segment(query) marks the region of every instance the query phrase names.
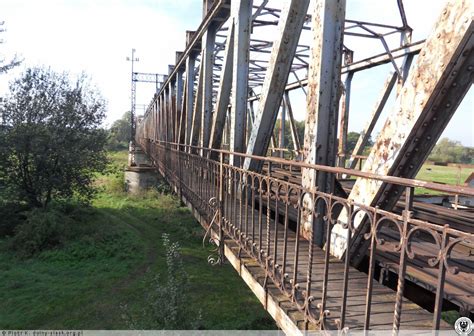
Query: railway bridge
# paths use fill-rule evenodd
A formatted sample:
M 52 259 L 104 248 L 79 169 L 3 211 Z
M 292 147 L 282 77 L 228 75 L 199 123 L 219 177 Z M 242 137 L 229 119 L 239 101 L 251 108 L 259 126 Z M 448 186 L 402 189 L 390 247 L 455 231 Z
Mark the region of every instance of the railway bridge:
M 472 316 L 474 309 L 474 189 L 466 185 L 448 185 L 414 179 L 473 82 L 474 64 L 474 3 L 469 0 L 451 0 L 446 2 L 426 40 L 414 41 L 402 0 L 387 1 L 387 7 L 397 19 L 398 24 L 354 20 L 346 16 L 346 0 L 203 0 L 202 24 L 194 31 L 186 31 L 186 50 L 179 52 L 142 118 L 132 116 L 133 152 L 145 152 L 152 164 L 187 205 L 218 247 L 212 263 L 230 262 L 286 334 L 300 334 L 307 330 L 336 330 L 342 333 L 353 330 L 416 330 L 453 329 L 441 317 L 444 310 L 457 310 L 461 316 Z M 370 115 L 353 152 L 346 153 L 351 89 L 362 75 L 375 69 L 387 72 L 377 101 L 365 103 Z M 421 189 L 444 195 L 448 204 L 428 204 L 420 195 Z M 388 113 L 366 157 L 361 156 L 384 109 Z M 304 137 L 299 131 L 296 115 L 304 116 Z M 140 161 L 130 164 L 140 169 Z

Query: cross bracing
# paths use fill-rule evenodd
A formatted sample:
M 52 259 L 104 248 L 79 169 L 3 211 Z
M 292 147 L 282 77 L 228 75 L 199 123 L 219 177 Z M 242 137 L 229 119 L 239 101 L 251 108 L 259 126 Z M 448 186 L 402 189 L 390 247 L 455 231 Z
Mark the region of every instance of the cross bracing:
M 459 244 L 472 251 L 472 231 L 436 231 L 443 222 L 434 216 L 423 217 L 427 226 L 413 217 L 413 188 L 421 184 L 413 179 L 418 171 L 471 86 L 473 79 L 473 5 L 471 1 L 447 1 L 432 31 L 425 40 L 413 41 L 413 33 L 401 0 L 392 2 L 393 22 L 373 22 L 350 19 L 345 0 L 231 1 L 205 1 L 203 21 L 196 31 L 188 31 L 186 49 L 180 53 L 140 124 L 136 140 L 153 158 L 193 207 L 210 200 L 193 198 L 197 182 L 201 189 L 207 183 L 188 176 L 193 185 L 187 185 L 180 174 L 171 171 L 181 158 L 192 167 L 201 167 L 198 175 L 208 180 L 205 165 L 219 165 L 224 173 L 214 176 L 219 181 L 212 185 L 226 191 L 215 196 L 220 203 L 229 194 L 238 201 L 242 210 L 242 198 L 254 210 L 260 210 L 267 201 L 268 217 L 279 211 L 278 204 L 282 197 L 297 210 L 287 222 L 294 221 L 296 236 L 308 239 L 310 262 L 316 248 L 323 249 L 327 267 L 331 255 L 345 261 L 347 267 L 358 267 L 368 260 L 369 269 L 363 328 L 370 328 L 373 271 L 382 265 L 398 276 L 393 315 L 393 329 L 398 330 L 403 323 L 403 299 L 405 278 L 416 279 L 420 286 L 434 293 L 433 329 L 441 328 L 440 316 L 444 298 L 459 306 L 463 312 L 472 310 L 472 296 L 459 296 L 448 284 L 456 282 L 455 274 L 448 276 L 440 261 L 447 263 L 453 246 Z M 387 78 L 376 101 L 366 103 L 370 116 L 353 153 L 345 153 L 352 92 L 361 72 L 384 65 Z M 431 233 L 443 253 L 432 265 L 438 266 L 437 272 L 420 275 L 409 242 L 413 237 L 411 231 L 423 231 Z M 278 268 L 269 256 L 247 250 L 240 234 L 254 242 L 255 237 L 241 227 L 246 223 L 234 223 L 221 212 L 221 219 L 233 225 L 221 230 L 261 263 L 265 260 L 265 274 L 277 282 Z M 327 279 L 323 282 L 319 317 L 314 314 L 309 292 L 303 293 L 304 304 L 299 303 L 294 282 L 287 284 L 292 291 L 290 299 L 304 315 L 304 320 L 324 327 L 326 298 L 330 286 Z M 381 256 L 374 246 L 384 243 L 376 237 L 380 224 L 376 216 L 392 221 L 400 243 L 395 250 L 406 248 L 396 256 Z M 353 170 L 370 135 L 376 139 L 360 172 Z M 473 188 L 461 187 L 446 188 L 432 185 L 434 189 L 468 197 L 474 196 Z M 250 194 L 249 177 L 260 178 L 258 202 Z M 298 133 L 295 117 L 302 109 L 305 121 L 304 136 Z M 384 109 L 389 111 L 378 136 L 371 134 Z M 339 327 L 343 330 L 347 312 L 343 306 Z M 285 126 L 289 129 L 293 147 L 285 142 Z M 457 280 L 464 281 L 474 260 L 467 258 L 467 273 Z M 298 190 L 300 197 L 290 198 L 288 188 Z M 354 182 L 348 188 L 343 179 L 351 176 Z M 275 155 L 292 159 L 285 161 L 273 159 Z M 281 178 L 271 186 L 270 182 L 277 174 Z M 278 226 L 278 217 L 266 224 Z M 329 207 L 336 198 L 339 206 Z M 275 163 L 281 166 L 274 176 Z M 283 221 L 285 233 L 290 225 Z M 474 220 L 467 216 L 459 222 Z M 234 188 L 231 182 L 239 178 Z M 236 229 L 237 236 L 228 232 Z

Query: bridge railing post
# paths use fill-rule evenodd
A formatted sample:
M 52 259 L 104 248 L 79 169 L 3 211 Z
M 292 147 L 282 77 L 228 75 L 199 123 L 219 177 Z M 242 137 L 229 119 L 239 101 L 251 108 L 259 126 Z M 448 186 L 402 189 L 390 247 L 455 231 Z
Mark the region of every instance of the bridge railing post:
M 405 196 L 405 208 L 403 212 L 403 226 L 401 234 L 401 245 L 397 289 L 395 307 L 394 313 L 393 330 L 393 335 L 397 335 L 400 328 L 403 298 L 405 284 L 406 264 L 406 253 L 408 242 L 409 221 L 412 214 L 413 201 L 414 191 L 414 187 L 406 187 Z
M 223 226 L 224 196 L 224 181 L 223 183 L 224 175 L 224 154 L 221 150 L 219 153 L 219 192 L 218 196 L 219 202 L 219 240 L 219 252 L 220 257 L 219 259 L 221 265 L 224 260 L 224 235 Z

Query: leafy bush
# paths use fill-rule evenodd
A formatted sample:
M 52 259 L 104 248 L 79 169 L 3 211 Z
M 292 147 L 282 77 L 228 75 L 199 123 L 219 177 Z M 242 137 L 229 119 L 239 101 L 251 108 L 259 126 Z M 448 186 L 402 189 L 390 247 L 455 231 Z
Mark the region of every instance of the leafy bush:
M 14 235 L 15 229 L 16 227 L 26 220 L 26 216 L 24 212 L 29 208 L 24 204 L 19 203 L 15 202 L 0 202 L 0 238 L 2 238 Z
M 120 194 L 125 192 L 125 186 L 124 169 L 120 167 L 116 166 L 110 166 L 107 171 L 108 175 L 108 180 L 105 188 L 107 192 L 114 194 Z
M 125 304 L 123 307 L 124 311 L 123 317 L 128 325 L 132 329 L 162 329 L 173 330 L 180 329 L 182 330 L 201 329 L 201 311 L 190 311 L 192 306 L 188 301 L 188 292 L 190 291 L 189 278 L 187 273 L 184 268 L 182 257 L 180 253 L 180 245 L 176 242 L 170 242 L 169 235 L 164 233 L 162 237 L 166 255 L 166 278 L 161 275 L 156 275 L 153 279 L 150 288 L 150 290 L 145 299 L 147 304 L 144 308 L 140 318 L 135 317 L 130 315 Z
M 63 244 L 66 238 L 65 236 L 70 219 L 63 215 L 56 209 L 50 209 L 46 210 L 37 208 L 26 213 L 26 220 L 15 228 L 15 234 L 10 242 L 11 249 L 17 252 L 20 257 L 30 257 L 44 250 L 59 246 Z
M 20 258 L 27 258 L 37 254 L 43 251 L 63 246 L 67 241 L 87 235 L 97 230 L 86 223 L 93 214 L 93 209 L 86 207 L 79 203 L 67 202 L 53 202 L 47 209 L 39 208 L 35 208 L 21 212 L 17 215 L 19 219 L 15 224 L 12 236 L 9 242 L 9 248 L 14 251 Z

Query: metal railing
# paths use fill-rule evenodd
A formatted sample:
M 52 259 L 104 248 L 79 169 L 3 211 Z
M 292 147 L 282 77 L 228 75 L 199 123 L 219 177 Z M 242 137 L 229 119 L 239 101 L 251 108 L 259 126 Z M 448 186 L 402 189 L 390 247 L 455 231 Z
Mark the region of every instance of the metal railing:
M 151 157 L 168 182 L 195 207 L 210 224 L 218 210 L 216 231 L 222 248 L 224 239 L 231 239 L 244 251 L 258 262 L 265 272 L 265 283 L 272 281 L 303 314 L 306 323 L 314 323 L 324 329 L 346 330 L 352 326 L 347 319 L 350 289 L 355 279 L 351 279 L 351 250 L 347 249 L 343 260 L 336 260 L 330 255 L 331 233 L 336 224 L 346 229 L 347 247 L 358 234 L 368 245 L 368 270 L 366 276 L 364 311 L 361 327 L 367 330 L 371 328 L 371 312 L 374 295 L 374 281 L 377 254 L 380 249 L 392 255 L 398 268 L 398 278 L 393 300 L 393 331 L 399 330 L 403 313 L 404 293 L 407 265 L 416 259 L 433 272 L 436 284 L 431 329 L 439 329 L 442 323 L 441 316 L 447 276 L 461 281 L 473 271 L 465 264 L 472 261 L 471 254 L 474 248 L 474 234 L 416 219 L 412 215 L 412 200 L 414 187 L 422 187 L 446 193 L 474 196 L 474 189 L 387 176 L 381 176 L 348 169 L 313 165 L 271 157 L 251 157 L 264 162 L 264 169 L 260 174 L 228 164 L 230 155 L 250 156 L 217 149 L 219 160 L 210 160 L 211 149 L 161 142 L 154 142 L 142 138 L 137 140 L 146 153 Z M 273 166 L 283 167 L 289 171 L 302 168 L 313 169 L 319 174 L 325 173 L 335 178 L 339 174 L 372 179 L 405 187 L 405 208 L 401 214 L 354 202 L 350 200 L 316 190 L 308 190 L 291 180 L 287 181 L 274 175 Z M 325 248 L 321 249 L 298 235 L 303 225 L 302 212 L 310 214 L 312 226 L 316 220 L 324 220 Z M 340 296 L 337 303 L 338 311 L 327 303 L 328 292 L 333 291 L 331 270 L 337 263 L 342 264 L 343 273 L 338 289 Z M 366 217 L 366 231 L 360 232 L 360 226 L 355 228 L 354 219 L 362 214 Z M 343 209 L 347 214 L 348 221 L 341 221 L 339 215 Z M 313 229 L 308 241 L 313 241 Z M 212 205 L 211 199 L 218 201 Z

